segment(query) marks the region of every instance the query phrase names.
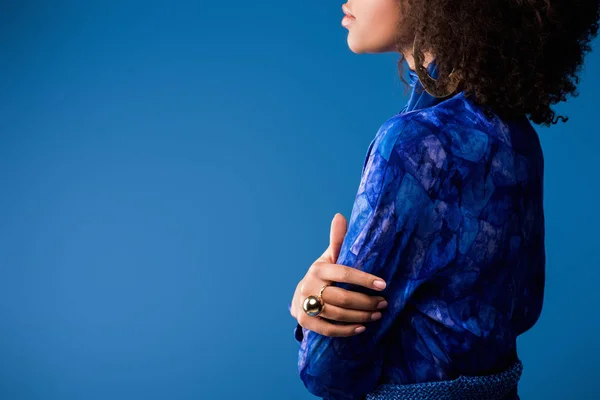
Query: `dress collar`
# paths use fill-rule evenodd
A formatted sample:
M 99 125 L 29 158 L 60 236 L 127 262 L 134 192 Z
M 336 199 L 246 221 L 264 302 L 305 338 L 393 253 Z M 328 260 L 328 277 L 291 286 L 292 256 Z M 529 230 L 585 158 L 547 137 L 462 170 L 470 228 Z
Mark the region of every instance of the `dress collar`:
M 433 106 L 446 99 L 444 98 L 436 98 L 425 91 L 415 71 L 409 68 L 409 73 L 410 85 L 412 88 L 409 99 L 407 103 L 400 113 L 403 113 Z M 433 79 L 438 77 L 438 69 L 434 59 L 428 66 L 427 70 Z

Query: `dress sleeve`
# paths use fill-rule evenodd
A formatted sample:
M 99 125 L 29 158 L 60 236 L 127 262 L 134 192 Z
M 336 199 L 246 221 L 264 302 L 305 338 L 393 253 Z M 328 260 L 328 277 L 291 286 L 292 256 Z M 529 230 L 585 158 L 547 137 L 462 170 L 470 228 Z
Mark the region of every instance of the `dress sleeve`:
M 383 341 L 416 289 L 455 258 L 456 242 L 441 233 L 442 224 L 435 224 L 434 204 L 446 160 L 440 141 L 423 125 L 398 118 L 386 123 L 385 136 L 374 148 L 361 180 L 337 263 L 359 269 L 383 278 L 388 286 L 382 291 L 336 281 L 332 285 L 371 295 L 382 295 L 388 302 L 388 307 L 384 309 L 379 320 L 365 323 L 366 331 L 349 337 L 327 337 L 296 325 L 295 336 L 300 343 L 298 358 L 298 369 L 301 379 L 309 392 L 324 399 L 361 399 L 376 387 L 381 376 L 385 348 Z
M 303 328 L 298 322 L 294 328 L 294 338 L 297 342 L 301 344 L 302 343 L 303 333 Z M 291 312 L 291 303 L 292 302 L 288 303 L 288 311 Z

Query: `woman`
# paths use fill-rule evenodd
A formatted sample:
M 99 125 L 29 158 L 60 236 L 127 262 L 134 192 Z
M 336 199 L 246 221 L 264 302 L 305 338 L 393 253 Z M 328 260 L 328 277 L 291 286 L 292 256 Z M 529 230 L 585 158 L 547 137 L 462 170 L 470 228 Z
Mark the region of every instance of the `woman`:
M 330 247 L 310 268 L 297 287 L 289 309 L 298 322 L 294 335 L 300 344 L 298 366 L 301 379 L 310 392 L 325 399 L 518 399 L 517 386 L 522 369 L 516 350 L 516 337 L 534 326 L 541 312 L 544 291 L 545 265 L 543 195 L 544 163 L 540 142 L 530 122 L 547 125 L 559 122 L 550 106 L 576 93 L 577 75 L 592 38 L 598 33 L 599 0 L 459 0 L 352 0 L 342 6 L 349 47 L 354 53 L 400 52 L 399 71 L 408 63 L 411 93 L 405 108 L 382 124 L 369 147 L 347 230 L 345 218 L 336 214 L 332 223 Z M 384 280 L 386 286 L 376 287 L 376 279 Z

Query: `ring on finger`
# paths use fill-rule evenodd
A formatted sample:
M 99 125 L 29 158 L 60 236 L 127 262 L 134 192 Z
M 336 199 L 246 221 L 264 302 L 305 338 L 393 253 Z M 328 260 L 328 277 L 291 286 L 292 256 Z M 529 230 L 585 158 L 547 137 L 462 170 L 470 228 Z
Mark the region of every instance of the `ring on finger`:
M 325 304 L 322 298 L 322 294 L 325 288 L 331 285 L 327 284 L 322 286 L 318 296 L 311 295 L 305 298 L 303 302 L 303 309 L 308 316 L 314 317 L 318 316 L 324 311 Z

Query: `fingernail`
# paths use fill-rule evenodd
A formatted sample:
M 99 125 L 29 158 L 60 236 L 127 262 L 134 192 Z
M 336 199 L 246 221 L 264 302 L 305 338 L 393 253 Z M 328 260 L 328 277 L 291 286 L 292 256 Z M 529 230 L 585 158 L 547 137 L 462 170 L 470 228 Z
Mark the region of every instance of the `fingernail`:
M 371 315 L 371 319 L 373 320 L 377 320 L 377 319 L 381 318 L 381 312 L 376 312 Z
M 378 309 L 381 309 L 386 307 L 388 303 L 384 299 L 384 301 L 379 302 L 377 306 Z
M 374 286 L 378 288 L 383 289 L 386 287 L 386 283 L 384 281 L 380 280 L 375 280 L 373 284 Z
M 355 329 L 356 334 L 357 333 L 360 333 L 364 331 L 366 328 L 363 326 L 361 326 Z

